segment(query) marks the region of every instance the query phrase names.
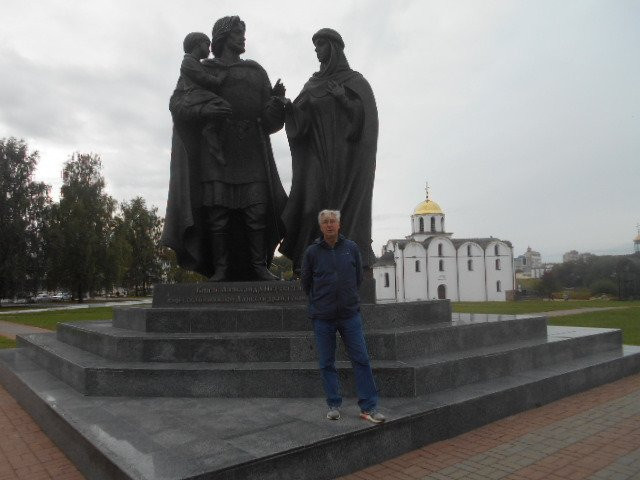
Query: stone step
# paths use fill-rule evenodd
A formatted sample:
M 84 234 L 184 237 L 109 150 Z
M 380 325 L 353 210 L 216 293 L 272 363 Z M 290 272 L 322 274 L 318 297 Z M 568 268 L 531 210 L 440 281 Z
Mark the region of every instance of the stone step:
M 153 333 L 128 330 L 113 327 L 111 321 L 60 323 L 57 333 L 58 340 L 111 360 L 130 362 L 213 362 L 217 363 L 250 362 L 286 362 L 315 361 L 316 355 L 314 334 L 310 331 L 187 333 Z M 419 326 L 388 328 L 367 331 L 366 338 L 371 360 L 401 360 L 499 344 L 512 341 L 541 338 L 546 335 L 546 319 L 542 317 L 493 316 L 488 319 L 464 315 L 456 317 L 450 322 Z M 347 360 L 342 342 L 338 342 L 337 359 Z
M 314 397 L 322 395 L 320 379 L 315 362 L 172 363 L 148 362 L 118 362 L 104 358 L 61 342 L 55 338 L 55 334 L 32 334 L 17 337 L 27 355 L 50 372 L 84 394 L 110 396 L 237 397 Z M 619 352 L 621 348 L 621 331 L 612 329 L 588 329 L 576 327 L 548 327 L 548 337 L 508 343 L 410 360 L 379 360 L 371 362 L 382 397 L 410 397 L 443 390 L 531 369 L 544 367 L 603 352 Z M 336 364 L 346 396 L 355 394 L 352 372 L 349 362 L 339 360 Z
M 213 306 L 198 308 L 125 307 L 114 308 L 113 327 L 138 331 L 171 333 L 234 332 L 259 331 L 308 331 L 312 329 L 312 322 L 308 319 L 306 306 L 264 306 L 246 307 L 232 306 Z M 362 304 L 361 309 L 366 329 L 371 329 L 430 324 L 448 321 L 451 317 L 451 307 L 449 302 L 445 300 L 380 305 L 372 304 Z
M 624 347 L 623 351 L 612 351 L 580 358 L 550 367 L 523 371 L 519 373 L 421 397 L 384 399 L 380 409 L 389 418 L 384 426 L 374 426 L 358 419 L 355 399 L 345 398 L 340 422 L 330 422 L 324 419 L 324 400 L 320 398 L 225 399 L 221 398 L 115 398 L 82 396 L 26 358 L 23 349 L 0 350 L 0 381 L 74 463 L 87 478 L 113 479 L 170 480 L 193 478 L 283 480 L 300 478 L 303 471 L 306 480 L 335 478 L 414 450 L 430 443 L 447 439 L 491 422 L 621 378 L 640 371 L 640 347 Z

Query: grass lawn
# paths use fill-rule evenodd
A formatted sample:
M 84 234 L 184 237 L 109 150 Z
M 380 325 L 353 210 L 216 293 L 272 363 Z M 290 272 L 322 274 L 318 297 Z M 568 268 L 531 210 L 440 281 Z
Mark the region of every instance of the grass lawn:
M 563 301 L 549 301 L 533 300 L 531 301 L 505 302 L 452 302 L 453 311 L 459 313 L 482 313 L 513 314 L 534 313 L 558 310 L 568 310 L 580 308 L 599 307 L 640 307 L 640 301 L 589 300 L 581 301 L 577 300 Z
M 640 345 L 640 307 L 633 307 L 625 309 L 586 313 L 550 318 L 549 325 L 593 327 L 610 328 L 620 328 L 623 332 L 623 343 L 627 345 Z
M 113 314 L 113 307 L 91 307 L 86 309 L 66 310 L 57 310 L 40 312 L 0 315 L 0 320 L 26 325 L 34 326 L 51 330 L 56 330 L 58 323 L 89 320 L 102 320 L 111 319 Z
M 7 348 L 15 348 L 16 346 L 16 341 L 5 337 L 0 336 L 0 349 Z
M 621 307 L 616 310 L 593 312 L 549 318 L 549 324 L 561 326 L 576 326 L 610 328 L 620 328 L 623 332 L 623 343 L 629 345 L 640 345 L 640 301 L 625 301 L 593 300 L 591 301 L 532 301 L 510 302 L 452 302 L 453 312 L 466 313 L 483 313 L 512 314 L 535 313 L 593 307 Z

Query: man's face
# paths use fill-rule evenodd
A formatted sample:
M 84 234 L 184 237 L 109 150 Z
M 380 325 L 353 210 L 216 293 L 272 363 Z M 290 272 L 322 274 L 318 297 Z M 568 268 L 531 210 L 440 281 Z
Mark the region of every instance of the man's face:
M 235 53 L 241 54 L 245 52 L 245 28 L 241 25 L 238 24 L 230 31 L 226 39 L 226 45 L 229 49 Z
M 323 217 L 320 224 L 320 228 L 322 233 L 325 238 L 333 238 L 337 237 L 340 229 L 340 224 L 336 217 L 330 215 Z
M 317 38 L 314 44 L 318 60 L 322 63 L 329 61 L 331 54 L 331 47 L 330 42 L 323 38 Z

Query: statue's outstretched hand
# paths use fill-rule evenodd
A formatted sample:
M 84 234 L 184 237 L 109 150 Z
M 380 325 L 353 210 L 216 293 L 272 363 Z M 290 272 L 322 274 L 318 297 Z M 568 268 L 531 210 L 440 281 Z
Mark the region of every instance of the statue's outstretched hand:
M 286 93 L 286 89 L 284 85 L 281 81 L 281 79 L 278 79 L 272 89 L 272 96 L 278 97 L 282 99 L 284 99 Z

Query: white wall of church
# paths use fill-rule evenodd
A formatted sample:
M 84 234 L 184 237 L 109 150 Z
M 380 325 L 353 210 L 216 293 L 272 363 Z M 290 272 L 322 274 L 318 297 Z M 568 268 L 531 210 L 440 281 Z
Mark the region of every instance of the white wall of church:
M 512 249 L 507 245 L 501 242 L 491 242 L 487 245 L 485 253 L 485 259 L 487 294 L 487 301 L 506 301 L 506 296 L 505 292 L 514 288 L 513 283 L 513 258 Z
M 435 299 L 439 298 L 438 292 L 442 285 L 445 289 L 445 298 L 456 301 L 459 300 L 457 284 L 458 280 L 457 271 L 456 250 L 452 242 L 446 237 L 435 237 L 429 243 L 427 249 L 428 277 L 428 293 L 429 299 Z
M 460 301 L 485 301 L 487 293 L 485 286 L 485 266 L 484 251 L 481 246 L 473 242 L 466 242 L 458 247 L 457 261 L 459 294 Z
M 414 242 L 410 242 L 405 246 L 404 253 L 404 287 L 405 285 L 404 298 L 405 301 L 419 301 L 428 300 L 427 291 L 426 253 L 424 248 L 420 243 Z
M 395 266 L 381 266 L 373 268 L 373 273 L 376 284 L 376 298 L 379 304 L 380 303 L 396 302 L 396 281 Z

